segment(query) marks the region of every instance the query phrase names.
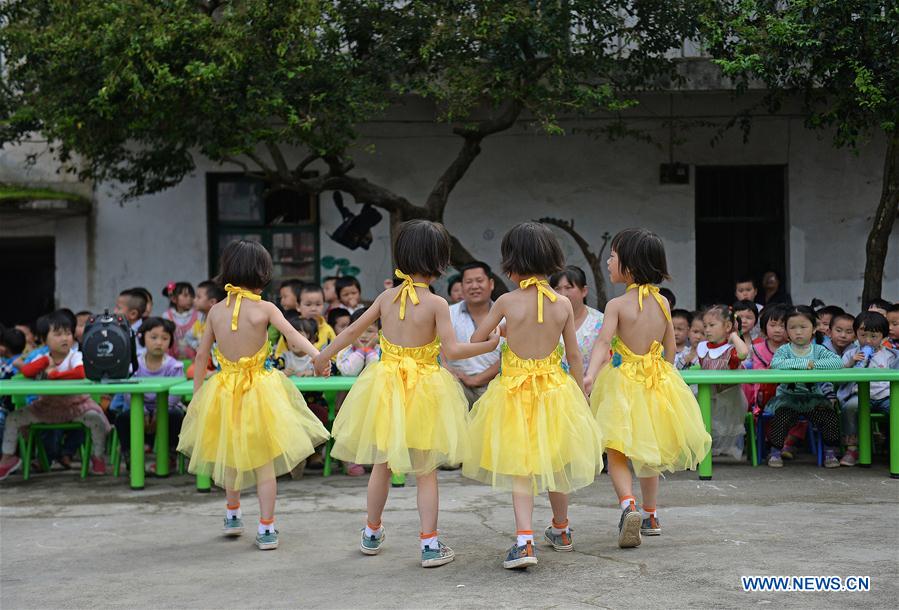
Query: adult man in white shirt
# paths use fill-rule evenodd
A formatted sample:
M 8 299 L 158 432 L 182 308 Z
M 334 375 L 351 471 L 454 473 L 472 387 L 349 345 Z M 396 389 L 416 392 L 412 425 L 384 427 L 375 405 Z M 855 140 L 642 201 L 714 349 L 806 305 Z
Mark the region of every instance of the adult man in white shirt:
M 461 269 L 461 278 L 463 297 L 462 301 L 450 307 L 451 321 L 458 341 L 467 343 L 478 326 L 486 317 L 493 303 L 491 296 L 494 288 L 494 284 L 489 266 L 482 262 L 472 262 Z M 447 362 L 447 367 L 461 382 L 467 398 L 471 407 L 484 392 L 490 381 L 500 372 L 500 347 L 493 351 L 468 359 Z

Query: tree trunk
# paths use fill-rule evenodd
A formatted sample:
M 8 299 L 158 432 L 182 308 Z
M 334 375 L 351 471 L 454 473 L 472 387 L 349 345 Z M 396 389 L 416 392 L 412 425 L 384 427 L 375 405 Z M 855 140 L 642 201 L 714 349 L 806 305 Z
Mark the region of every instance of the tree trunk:
M 884 267 L 891 233 L 896 220 L 899 207 L 899 131 L 894 130 L 889 136 L 885 158 L 881 197 L 866 244 L 866 258 L 862 304 L 864 306 L 873 299 L 881 297 Z

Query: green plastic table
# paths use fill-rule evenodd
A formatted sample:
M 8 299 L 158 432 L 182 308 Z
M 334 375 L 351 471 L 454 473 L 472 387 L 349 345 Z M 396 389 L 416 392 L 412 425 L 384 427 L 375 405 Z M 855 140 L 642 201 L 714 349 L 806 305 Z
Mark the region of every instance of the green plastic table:
M 96 382 L 85 379 L 79 380 L 47 380 L 13 379 L 0 381 L 0 396 L 65 395 L 131 394 L 130 425 L 130 447 L 144 448 L 145 439 L 144 416 L 144 395 L 148 393 L 157 393 L 157 404 L 167 404 L 168 394 L 171 387 L 180 382 L 182 378 L 162 377 L 134 378 L 122 381 Z M 168 446 L 168 408 L 157 409 L 157 426 L 158 444 L 161 455 L 157 455 L 157 476 L 167 476 L 169 471 Z M 131 488 L 137 490 L 145 488 L 144 450 L 132 450 L 130 454 L 130 463 L 129 468 Z
M 301 392 L 322 392 L 328 405 L 328 429 L 332 426 L 336 413 L 336 397 L 338 392 L 350 390 L 357 377 L 334 376 L 332 377 L 293 377 L 289 378 Z M 193 392 L 193 380 L 187 380 L 173 386 L 168 390 L 171 394 L 181 396 L 191 396 Z M 332 468 L 330 453 L 333 439 L 328 440 L 325 454 L 323 476 L 330 476 Z M 201 475 L 197 477 L 197 491 L 208 492 L 211 487 L 211 482 L 208 476 Z
M 899 370 L 850 368 L 838 370 L 750 370 L 744 369 L 717 371 L 699 370 L 680 371 L 685 382 L 699 385 L 698 400 L 706 429 L 711 434 L 711 385 L 792 383 L 797 382 L 832 382 L 836 384 L 850 382 L 858 382 L 859 408 L 858 414 L 859 426 L 859 466 L 870 466 L 872 449 L 870 401 L 870 381 L 888 381 L 890 385 L 890 478 L 899 478 Z M 712 480 L 712 454 L 708 454 L 699 465 L 699 479 Z

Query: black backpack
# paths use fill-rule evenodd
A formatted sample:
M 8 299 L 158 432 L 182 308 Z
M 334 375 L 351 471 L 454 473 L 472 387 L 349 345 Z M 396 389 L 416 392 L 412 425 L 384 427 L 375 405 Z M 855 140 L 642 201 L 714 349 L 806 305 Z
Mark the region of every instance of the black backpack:
M 127 322 L 122 316 L 109 313 L 107 309 L 103 314 L 91 317 L 85 327 L 81 344 L 85 376 L 89 379 L 96 381 L 128 379 L 138 367 L 135 336 Z

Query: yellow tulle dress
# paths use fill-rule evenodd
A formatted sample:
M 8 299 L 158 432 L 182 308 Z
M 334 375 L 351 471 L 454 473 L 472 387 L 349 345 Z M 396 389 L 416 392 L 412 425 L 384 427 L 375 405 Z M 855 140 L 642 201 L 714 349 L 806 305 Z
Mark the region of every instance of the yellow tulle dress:
M 591 406 L 603 433 L 605 448 L 617 450 L 629 458 L 638 477 L 655 476 L 665 471 L 694 470 L 711 448 L 711 438 L 704 425 L 698 404 L 692 392 L 672 365 L 663 358 L 663 345 L 655 340 L 647 354 L 636 354 L 616 336 L 612 343 L 612 360 L 596 376 L 591 396 Z M 640 289 L 639 302 L 642 311 L 644 295 L 652 295 L 670 320 L 669 312 L 663 305 L 657 287 L 649 285 L 630 285 L 627 290 Z
M 315 451 L 315 447 L 329 438 L 328 431 L 308 408 L 300 392 L 282 372 L 273 368 L 268 360 L 270 345 L 267 340 L 256 354 L 232 362 L 213 349 L 222 370 L 205 381 L 191 401 L 181 428 L 177 450 L 190 457 L 188 472 L 210 476 L 217 485 L 230 489 L 243 489 L 287 473 Z M 239 298 L 259 296 L 228 284 L 227 289 L 229 302 L 233 294 L 239 295 L 232 319 L 232 330 L 236 330 Z
M 562 367 L 563 350 L 561 345 L 543 359 L 522 359 L 504 343 L 502 349 L 501 371 L 474 406 L 469 415 L 469 449 L 463 464 L 463 475 L 502 489 L 526 491 L 521 484 L 526 484 L 534 494 L 550 491 L 567 493 L 591 484 L 602 469 L 602 435 L 582 391 L 575 381 Z M 554 301 L 557 296 L 533 278 L 520 283 L 523 289 L 533 285 L 538 286 L 538 305 L 544 296 Z M 538 315 L 538 323 L 542 321 L 542 315 Z
M 459 381 L 448 371 L 438 364 L 439 337 L 424 346 L 406 347 L 392 343 L 380 333 L 381 360 L 367 367 L 356 381 L 342 405 L 332 427 L 335 443 L 330 454 L 338 459 L 359 464 L 386 464 L 395 473 L 427 474 L 442 465 L 456 465 L 462 461 L 466 445 L 466 415 L 468 404 Z M 406 297 L 418 304 L 414 286 L 426 287 L 426 284 L 415 283 L 398 269 L 396 275 L 404 279 L 404 285 L 396 298 L 401 298 L 399 318 L 404 319 Z

